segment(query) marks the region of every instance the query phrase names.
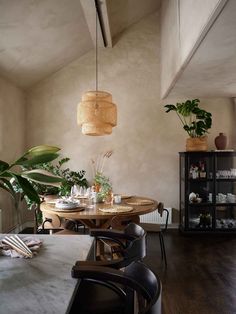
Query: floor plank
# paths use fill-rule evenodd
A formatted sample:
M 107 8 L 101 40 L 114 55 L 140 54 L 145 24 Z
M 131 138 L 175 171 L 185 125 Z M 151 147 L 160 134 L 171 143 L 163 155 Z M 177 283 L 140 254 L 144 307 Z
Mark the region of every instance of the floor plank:
M 163 285 L 163 314 L 236 314 L 236 236 L 203 235 L 183 236 L 177 231 L 168 231 L 165 235 L 165 241 L 168 265 L 166 269 L 161 259 L 158 233 L 148 233 L 148 253 L 145 259 L 146 264 L 160 277 Z

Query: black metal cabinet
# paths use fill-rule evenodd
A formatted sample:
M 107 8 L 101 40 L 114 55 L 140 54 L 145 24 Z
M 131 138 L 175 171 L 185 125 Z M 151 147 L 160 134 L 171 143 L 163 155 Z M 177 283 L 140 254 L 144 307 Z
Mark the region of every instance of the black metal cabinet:
M 180 152 L 180 227 L 181 231 L 188 232 L 236 232 L 236 152 L 222 151 L 214 152 Z

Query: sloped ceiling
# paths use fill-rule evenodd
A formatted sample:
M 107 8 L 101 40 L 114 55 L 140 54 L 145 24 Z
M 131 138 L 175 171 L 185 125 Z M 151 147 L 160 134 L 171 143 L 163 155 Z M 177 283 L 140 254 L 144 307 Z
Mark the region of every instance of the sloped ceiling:
M 214 23 L 199 47 L 179 78 L 169 95 L 171 97 L 202 97 L 236 97 L 236 0 L 229 0 L 221 13 Z
M 91 16 L 85 14 L 84 9 L 79 0 L 0 0 L 0 75 L 7 78 L 18 86 L 26 89 L 55 72 L 77 58 L 81 56 L 94 47 L 93 41 L 91 37 L 91 26 L 89 30 Z M 157 10 L 160 4 L 160 0 L 102 0 L 101 4 L 105 1 L 108 16 L 106 17 L 109 22 L 109 30 L 112 38 L 123 31 L 132 24 L 136 22 L 145 16 Z M 94 7 L 94 0 L 85 0 L 90 3 L 92 10 Z

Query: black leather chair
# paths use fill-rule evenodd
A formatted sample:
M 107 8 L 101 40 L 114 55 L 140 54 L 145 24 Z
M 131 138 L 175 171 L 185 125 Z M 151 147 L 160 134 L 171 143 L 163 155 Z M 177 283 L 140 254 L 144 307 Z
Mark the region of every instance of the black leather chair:
M 82 266 L 78 264 L 72 268 L 72 277 L 75 278 L 81 279 L 77 295 L 72 305 L 69 314 L 87 314 L 91 313 L 102 314 L 133 314 L 135 308 L 137 313 L 142 314 L 146 313 L 151 314 L 161 314 L 161 284 L 160 280 L 146 265 L 141 262 L 133 262 L 122 271 L 108 267 L 98 266 Z
M 94 245 L 94 256 L 96 261 L 94 265 L 105 265 L 116 268 L 120 268 L 125 267 L 134 261 L 141 260 L 146 256 L 146 233 L 144 229 L 140 226 L 134 223 L 128 224 L 123 231 L 118 230 L 104 229 L 91 229 L 90 234 L 92 236 L 95 238 Z M 109 256 L 101 259 L 101 255 L 98 255 L 98 251 L 97 246 L 107 244 L 111 250 Z M 88 263 L 86 260 L 84 263 Z

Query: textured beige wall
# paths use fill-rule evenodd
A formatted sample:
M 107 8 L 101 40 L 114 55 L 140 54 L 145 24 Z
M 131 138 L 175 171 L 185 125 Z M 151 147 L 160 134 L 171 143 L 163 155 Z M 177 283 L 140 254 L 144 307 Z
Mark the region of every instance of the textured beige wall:
M 0 77 L 0 159 L 8 162 L 12 162 L 24 152 L 25 144 L 25 96 L 23 92 L 18 88 L 13 85 L 4 79 Z M 2 224 L 3 232 L 8 230 L 14 226 L 14 220 L 13 216 L 14 212 L 13 208 L 13 204 L 9 194 L 0 189 L 0 209 L 2 209 L 2 217 L 3 215 Z
M 92 51 L 34 87 L 28 94 L 27 105 L 27 146 L 45 143 L 61 146 L 63 155 L 71 157 L 70 166 L 73 170 L 86 169 L 88 179 L 92 180 L 90 159 L 107 149 L 114 149 L 114 155 L 109 159 L 105 169 L 113 184 L 114 192 L 149 196 L 165 202 L 167 207 L 178 207 L 178 152 L 185 149 L 185 141 L 186 135 L 174 114 L 166 114 L 163 109 L 163 103 L 174 102 L 178 99 L 168 99 L 164 102 L 160 100 L 159 80 L 159 31 L 157 27 L 158 15 L 153 14 L 132 27 L 124 33 L 114 48 L 99 51 L 99 89 L 110 91 L 113 95 L 113 99 L 118 108 L 118 125 L 110 136 L 100 137 L 90 137 L 82 135 L 80 129 L 76 123 L 76 108 L 83 92 L 94 88 L 94 51 Z M 202 106 L 213 112 L 214 124 L 209 138 L 211 147 L 213 147 L 213 139 L 219 132 L 223 131 L 230 135 L 233 122 L 231 114 L 233 107 L 230 101 L 226 99 L 202 100 Z

